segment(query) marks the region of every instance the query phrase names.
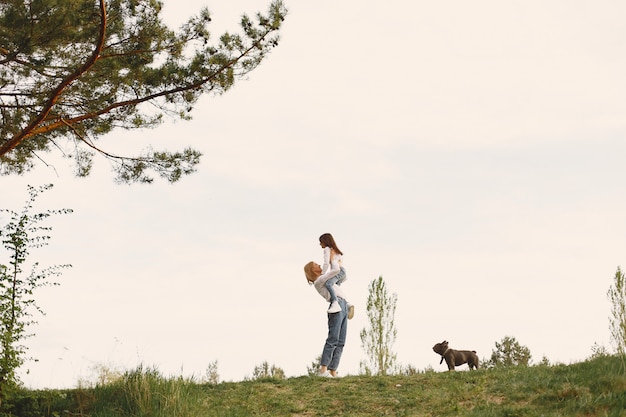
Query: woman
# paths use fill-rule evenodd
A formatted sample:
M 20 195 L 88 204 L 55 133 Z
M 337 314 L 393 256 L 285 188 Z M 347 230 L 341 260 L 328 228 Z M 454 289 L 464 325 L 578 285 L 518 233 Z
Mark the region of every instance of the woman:
M 319 375 L 326 377 L 336 377 L 339 364 L 346 339 L 347 334 L 348 314 L 348 309 L 346 301 L 340 287 L 335 286 L 334 290 L 338 300 L 341 310 L 335 313 L 327 313 L 328 319 L 328 334 L 321 357 Z M 314 262 L 310 262 L 304 266 L 305 275 L 308 282 L 313 285 L 318 292 L 326 301 L 330 303 L 331 297 L 329 292 L 325 285 L 326 281 L 336 275 L 338 271 L 331 266 L 331 269 L 322 275 L 322 269 L 320 265 Z

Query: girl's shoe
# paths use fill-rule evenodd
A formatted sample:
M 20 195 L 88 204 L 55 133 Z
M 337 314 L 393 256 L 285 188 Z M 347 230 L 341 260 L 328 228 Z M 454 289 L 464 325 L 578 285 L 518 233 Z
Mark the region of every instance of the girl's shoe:
M 335 302 L 332 302 L 328 310 L 328 313 L 336 313 L 341 311 L 341 307 L 339 303 L 337 301 L 333 301 Z
M 354 305 L 350 304 L 348 306 L 348 316 L 347 314 L 348 319 L 352 319 L 354 315 Z

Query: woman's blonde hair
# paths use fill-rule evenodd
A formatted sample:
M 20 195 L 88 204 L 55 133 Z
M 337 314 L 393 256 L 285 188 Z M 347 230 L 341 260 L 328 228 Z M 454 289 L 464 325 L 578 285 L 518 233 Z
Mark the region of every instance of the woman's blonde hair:
M 312 260 L 304 266 L 304 272 L 308 283 L 310 284 L 314 282 L 317 278 L 318 276 L 313 272 L 313 268 L 315 264 Z

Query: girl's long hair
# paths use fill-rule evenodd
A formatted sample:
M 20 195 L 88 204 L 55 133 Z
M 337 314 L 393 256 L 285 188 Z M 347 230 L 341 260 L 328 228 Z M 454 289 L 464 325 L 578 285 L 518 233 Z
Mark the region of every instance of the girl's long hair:
M 329 247 L 334 250 L 337 254 L 343 255 L 342 251 L 338 248 L 336 243 L 333 237 L 330 233 L 324 233 L 326 234 L 322 234 L 319 238 L 320 243 L 325 246 L 323 247 Z

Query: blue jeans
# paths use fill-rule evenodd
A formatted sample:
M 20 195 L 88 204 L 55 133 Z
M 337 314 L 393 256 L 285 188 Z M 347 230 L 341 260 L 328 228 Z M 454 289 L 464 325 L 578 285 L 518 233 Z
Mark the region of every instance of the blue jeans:
M 328 313 L 328 335 L 323 350 L 320 363 L 322 366 L 326 366 L 330 370 L 337 370 L 346 340 L 348 323 L 347 314 L 347 302 L 342 298 L 338 298 L 338 301 L 341 307 L 341 311 L 336 313 Z
M 333 277 L 327 280 L 324 285 L 329 292 L 331 300 L 330 299 L 331 303 L 338 300 L 335 293 L 333 286 L 334 284 L 341 285 L 346 277 L 346 273 L 344 268 L 340 266 L 340 271 Z

